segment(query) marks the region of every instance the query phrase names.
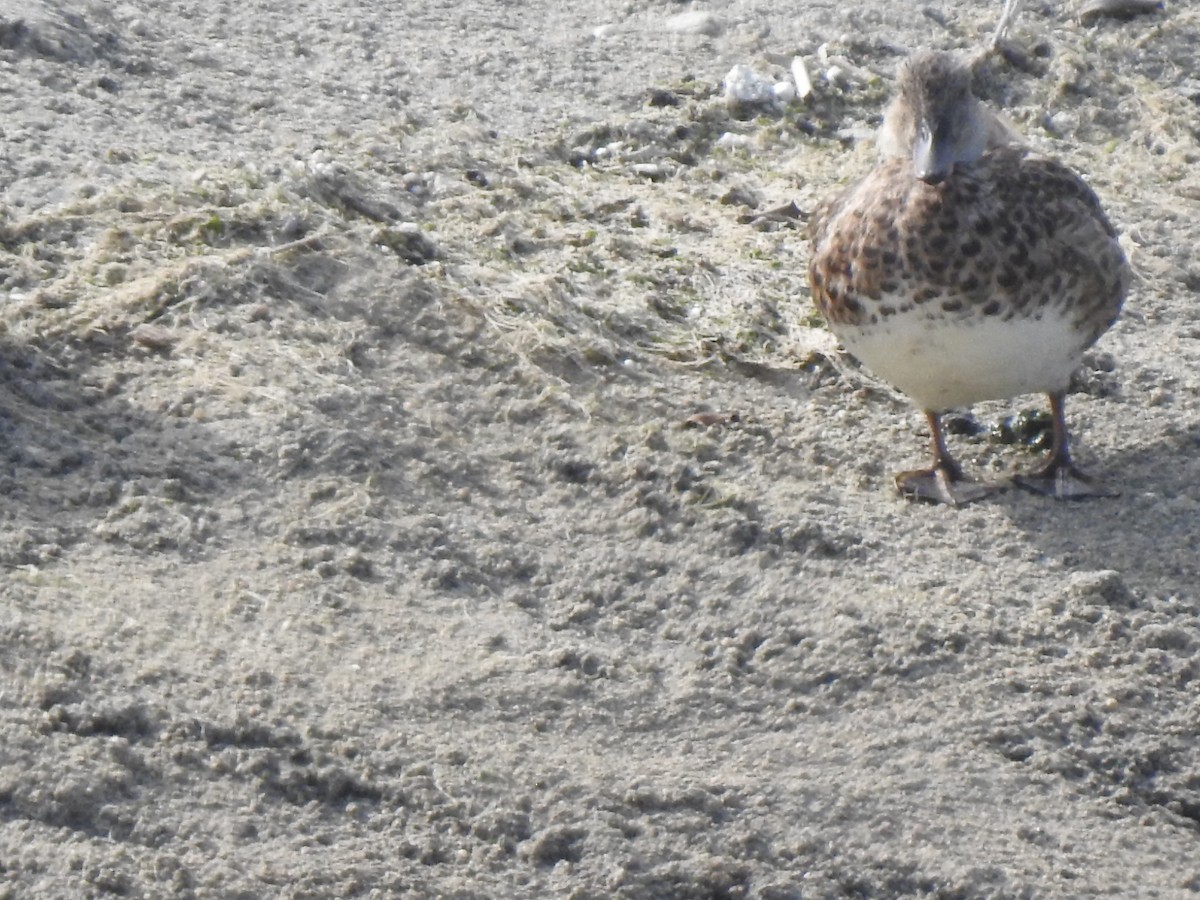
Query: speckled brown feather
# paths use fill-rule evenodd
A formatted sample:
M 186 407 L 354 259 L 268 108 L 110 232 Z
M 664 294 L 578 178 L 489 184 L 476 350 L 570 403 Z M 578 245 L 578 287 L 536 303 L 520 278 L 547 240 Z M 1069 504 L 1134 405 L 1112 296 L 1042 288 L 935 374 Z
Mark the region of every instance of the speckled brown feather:
M 1081 348 L 1094 342 L 1116 319 L 1128 284 L 1128 272 L 1113 229 L 1092 190 L 1076 174 L 1058 162 L 1009 147 L 993 149 L 940 184 L 930 185 L 914 177 L 909 160 L 892 158 L 818 209 L 810 220 L 812 254 L 809 273 L 813 299 L 836 333 L 844 328 L 868 328 L 894 315 L 920 315 L 933 319 L 961 320 L 979 316 L 1038 317 L 1056 306 L 1066 310 L 1079 329 Z

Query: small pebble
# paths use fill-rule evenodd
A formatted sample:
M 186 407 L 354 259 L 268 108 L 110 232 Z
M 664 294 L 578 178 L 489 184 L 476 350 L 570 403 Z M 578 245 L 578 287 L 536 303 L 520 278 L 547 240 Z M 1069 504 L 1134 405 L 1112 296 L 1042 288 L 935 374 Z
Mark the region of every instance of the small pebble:
M 752 140 L 749 136 L 730 132 L 725 132 L 719 137 L 715 143 L 717 147 L 727 150 L 741 150 L 748 149 L 752 144 Z
M 698 10 L 694 10 L 673 15 L 666 20 L 665 26 L 668 31 L 683 34 L 701 34 L 713 37 L 717 36 L 723 32 L 724 26 L 721 20 L 711 12 Z
M 176 336 L 166 328 L 148 323 L 144 323 L 137 326 L 131 333 L 131 339 L 137 344 L 151 350 L 160 351 L 170 349 L 177 341 Z
M 741 421 L 739 413 L 732 411 L 722 412 L 703 412 L 692 415 L 681 423 L 681 427 L 685 429 L 708 428 L 719 425 L 735 424 Z
M 652 181 L 662 181 L 668 176 L 662 166 L 652 163 L 640 163 L 635 164 L 630 167 L 633 173 L 651 180 Z
M 1102 18 L 1112 18 L 1121 21 L 1128 21 L 1140 15 L 1150 14 L 1163 10 L 1164 6 L 1161 0 L 1093 0 L 1082 7 L 1078 15 L 1079 21 L 1083 23 L 1090 23 Z

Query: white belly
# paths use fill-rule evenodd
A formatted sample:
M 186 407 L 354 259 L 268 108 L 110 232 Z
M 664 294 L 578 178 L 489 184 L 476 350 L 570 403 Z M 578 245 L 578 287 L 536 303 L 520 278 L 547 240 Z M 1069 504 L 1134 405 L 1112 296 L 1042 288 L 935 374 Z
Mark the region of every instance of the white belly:
M 1081 335 L 1071 323 L 1048 310 L 1042 320 L 1016 319 L 1005 322 L 998 317 L 978 317 L 967 320 L 920 320 L 914 317 L 894 316 L 864 332 L 844 328 L 839 336 L 847 349 L 871 371 L 910 397 L 922 409 L 940 411 L 993 399 L 1002 399 L 1028 393 L 1046 393 L 1065 389 L 1085 347 Z

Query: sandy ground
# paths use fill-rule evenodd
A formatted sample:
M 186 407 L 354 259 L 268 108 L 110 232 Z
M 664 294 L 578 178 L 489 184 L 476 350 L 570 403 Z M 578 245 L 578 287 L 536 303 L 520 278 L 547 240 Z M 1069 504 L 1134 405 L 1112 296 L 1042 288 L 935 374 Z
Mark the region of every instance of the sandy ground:
M 1200 892 L 1200 352 L 1198 15 L 1183 3 L 1125 22 L 1034 4 L 979 87 L 1036 145 L 1085 171 L 1120 227 L 1137 277 L 1124 317 L 1089 357 L 1068 406 L 1082 464 L 1123 489 L 1120 499 L 1069 505 L 1012 490 L 961 511 L 907 504 L 893 493 L 889 473 L 924 459 L 920 417 L 836 350 L 807 300 L 803 217 L 820 198 L 872 164 L 870 141 L 897 61 L 916 45 L 977 49 L 995 24 L 999 3 L 727 3 L 673 30 L 679 3 L 321 2 L 50 2 L 0 3 L 0 279 L 0 492 L 0 897 L 893 898 L 1185 897 Z M 973 471 L 996 478 L 1034 463 L 1036 450 L 1002 439 L 1040 399 L 982 406 L 959 420 L 953 446 Z M 781 77 L 799 54 L 818 83 L 810 101 L 739 120 L 720 102 L 720 80 L 735 62 Z

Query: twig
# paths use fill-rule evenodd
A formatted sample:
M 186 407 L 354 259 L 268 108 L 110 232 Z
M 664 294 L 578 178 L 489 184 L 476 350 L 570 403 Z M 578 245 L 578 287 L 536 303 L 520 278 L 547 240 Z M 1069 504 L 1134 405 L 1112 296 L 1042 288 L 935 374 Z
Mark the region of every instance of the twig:
M 1004 7 L 991 41 L 991 49 L 996 50 L 1002 42 L 1006 40 L 1010 31 L 1020 14 L 1023 4 L 1023 0 L 1005 0 Z

